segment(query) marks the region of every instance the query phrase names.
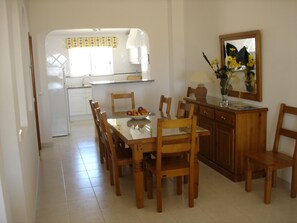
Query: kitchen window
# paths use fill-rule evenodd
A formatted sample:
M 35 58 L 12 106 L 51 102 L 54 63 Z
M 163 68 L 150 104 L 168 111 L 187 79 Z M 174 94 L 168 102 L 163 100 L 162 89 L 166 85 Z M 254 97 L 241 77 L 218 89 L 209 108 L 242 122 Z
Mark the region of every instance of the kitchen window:
M 113 68 L 113 47 L 75 47 L 67 49 L 69 50 L 70 77 L 76 77 L 88 75 L 96 76 L 101 75 L 110 75 L 114 73 Z

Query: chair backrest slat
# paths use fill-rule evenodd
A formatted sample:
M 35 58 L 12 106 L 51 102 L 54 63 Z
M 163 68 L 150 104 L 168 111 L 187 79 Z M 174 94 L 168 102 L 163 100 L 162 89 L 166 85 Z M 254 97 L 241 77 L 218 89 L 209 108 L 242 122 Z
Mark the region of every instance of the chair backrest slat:
M 134 92 L 130 92 L 132 93 L 111 93 L 111 100 L 112 108 L 112 112 L 116 112 L 116 109 L 115 100 L 119 100 L 130 99 L 131 101 L 131 106 L 126 108 L 129 109 L 134 110 L 135 108 L 135 101 Z
M 295 139 L 295 146 L 294 157 L 296 157 L 297 155 L 295 155 L 297 152 L 296 153 L 297 143 L 297 131 L 296 131 L 289 129 L 283 127 L 283 123 L 285 115 L 287 114 L 294 115 L 297 117 L 297 108 L 295 107 L 285 105 L 287 104 L 282 103 L 280 107 L 279 115 L 278 118 L 277 127 L 275 135 L 274 145 L 273 147 L 273 151 L 278 152 L 279 148 L 280 138 L 282 136 L 288 137 L 294 139 Z
M 172 98 L 170 97 L 166 97 L 163 95 L 161 95 L 160 100 L 159 107 L 159 111 L 162 112 L 163 112 L 164 104 L 168 105 L 167 106 L 166 109 L 166 114 L 170 114 L 171 108 Z
M 194 114 L 194 110 L 195 106 L 194 104 L 181 101 L 179 101 L 178 104 L 177 112 L 176 116 L 179 118 L 192 118 Z

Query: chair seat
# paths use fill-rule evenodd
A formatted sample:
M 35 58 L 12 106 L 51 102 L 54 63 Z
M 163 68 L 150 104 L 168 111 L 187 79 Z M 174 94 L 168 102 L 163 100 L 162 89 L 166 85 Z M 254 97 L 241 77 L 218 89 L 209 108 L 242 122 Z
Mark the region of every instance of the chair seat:
M 263 166 L 268 166 L 274 169 L 283 168 L 289 167 L 292 166 L 294 161 L 292 157 L 289 156 L 282 153 L 271 151 L 268 151 L 264 152 L 249 152 L 247 155 L 247 157 L 256 161 L 257 161 L 257 163 Z
M 132 162 L 132 153 L 131 149 L 125 149 L 119 148 L 121 149 L 116 149 L 117 156 L 118 162 L 119 162 L 124 165 L 127 164 L 131 164 Z

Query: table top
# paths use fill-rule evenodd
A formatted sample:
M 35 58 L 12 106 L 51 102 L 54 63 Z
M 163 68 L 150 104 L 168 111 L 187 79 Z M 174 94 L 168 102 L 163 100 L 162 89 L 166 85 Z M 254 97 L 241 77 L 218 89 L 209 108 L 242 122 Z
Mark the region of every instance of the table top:
M 108 123 L 112 126 L 112 128 L 120 133 L 125 139 L 130 141 L 135 140 L 149 139 L 157 137 L 157 120 L 160 118 L 176 118 L 169 115 L 165 115 L 160 112 L 155 113 L 151 113 L 147 116 L 140 119 L 131 118 L 124 113 L 120 113 L 114 114 L 107 112 L 108 119 Z M 185 129 L 170 129 L 168 130 L 164 130 L 163 133 L 164 136 L 168 136 L 185 134 Z M 209 135 L 209 130 L 197 126 L 197 132 L 200 134 Z

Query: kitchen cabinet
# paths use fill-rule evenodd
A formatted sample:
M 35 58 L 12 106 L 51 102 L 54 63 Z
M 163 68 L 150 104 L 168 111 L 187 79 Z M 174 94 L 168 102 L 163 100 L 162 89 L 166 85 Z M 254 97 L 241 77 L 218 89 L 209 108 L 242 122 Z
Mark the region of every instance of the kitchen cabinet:
M 244 155 L 247 151 L 252 150 L 264 151 L 266 148 L 266 136 L 267 108 L 257 107 L 245 104 L 237 106 L 236 102 L 230 102 L 230 107 L 220 107 L 220 98 L 208 97 L 206 99 L 198 100 L 191 98 L 184 98 L 187 102 L 195 104 L 196 108 L 196 114 L 198 118 L 198 125 L 209 130 L 211 135 L 200 138 L 200 148 L 198 156 L 200 160 L 216 170 L 230 179 L 234 181 L 240 181 L 244 179 L 244 174 L 245 166 Z M 263 175 L 263 171 L 259 169 L 256 172 L 254 177 L 258 177 Z
M 68 98 L 69 106 L 70 120 L 73 120 L 78 118 L 80 119 L 88 117 L 90 117 L 91 113 L 90 107 L 89 105 L 89 101 L 92 97 L 92 91 L 91 87 L 81 87 L 79 88 L 68 88 Z

